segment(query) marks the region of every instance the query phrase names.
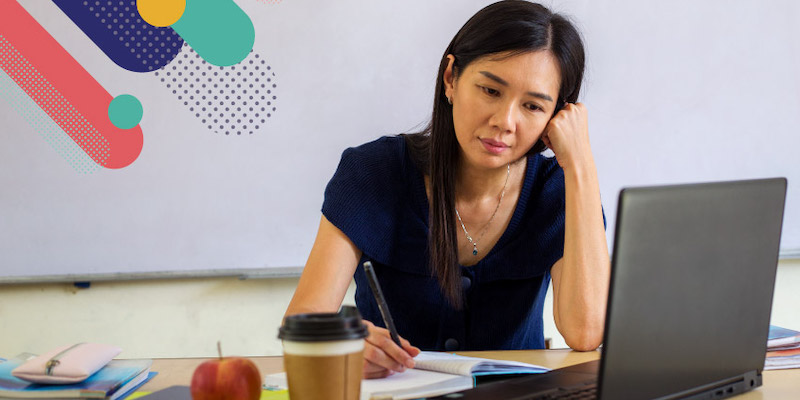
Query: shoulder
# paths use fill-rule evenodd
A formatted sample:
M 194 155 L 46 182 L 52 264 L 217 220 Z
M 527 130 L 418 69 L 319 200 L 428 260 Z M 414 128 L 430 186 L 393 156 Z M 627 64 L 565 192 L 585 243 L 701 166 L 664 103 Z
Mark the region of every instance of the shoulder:
M 371 193 L 378 196 L 392 186 L 401 184 L 405 173 L 405 143 L 402 136 L 385 136 L 373 141 L 354 147 L 347 148 L 343 153 L 337 169 L 328 185 L 326 192 L 339 189 L 351 191 L 356 189 L 363 194 Z
M 341 163 L 358 163 L 361 167 L 379 165 L 384 165 L 388 162 L 394 161 L 398 161 L 405 155 L 405 142 L 403 136 L 384 136 L 377 139 L 355 147 L 348 148 L 343 152 Z
M 405 139 L 401 136 L 386 136 L 364 144 L 346 149 L 343 153 L 339 166 L 325 189 L 322 212 L 329 221 L 343 232 L 364 254 L 381 263 L 388 264 L 392 261 L 392 248 L 402 241 L 402 237 L 398 237 L 398 232 L 417 214 L 413 212 L 415 172 L 413 165 L 406 155 Z
M 532 163 L 536 172 L 539 177 L 545 177 L 549 178 L 555 175 L 561 174 L 563 177 L 563 172 L 555 157 L 544 156 L 546 155 L 539 153 L 528 156 L 528 162 Z
M 530 155 L 528 159 L 529 166 L 526 180 L 530 180 L 531 194 L 535 194 L 541 200 L 550 200 L 563 203 L 564 199 L 564 172 L 558 163 L 555 157 L 548 157 L 541 154 Z

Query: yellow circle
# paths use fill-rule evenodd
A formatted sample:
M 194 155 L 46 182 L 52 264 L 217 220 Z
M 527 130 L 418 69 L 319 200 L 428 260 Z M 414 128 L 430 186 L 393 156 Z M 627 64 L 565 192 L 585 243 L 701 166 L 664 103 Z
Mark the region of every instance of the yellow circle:
M 157 27 L 165 27 L 170 26 L 178 21 L 184 13 L 186 6 L 186 0 L 136 0 L 137 8 L 140 14 L 145 21 L 150 24 Z

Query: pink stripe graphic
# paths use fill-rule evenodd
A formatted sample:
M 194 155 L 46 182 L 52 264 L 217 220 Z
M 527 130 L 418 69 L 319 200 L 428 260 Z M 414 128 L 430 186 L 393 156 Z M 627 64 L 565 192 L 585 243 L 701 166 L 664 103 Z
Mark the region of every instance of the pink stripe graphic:
M 114 127 L 108 117 L 108 107 L 113 97 L 15 1 L 3 0 L 0 4 L 0 66 L 96 163 L 107 168 L 122 168 L 132 163 L 140 154 L 143 144 L 143 136 L 140 126 L 125 130 Z

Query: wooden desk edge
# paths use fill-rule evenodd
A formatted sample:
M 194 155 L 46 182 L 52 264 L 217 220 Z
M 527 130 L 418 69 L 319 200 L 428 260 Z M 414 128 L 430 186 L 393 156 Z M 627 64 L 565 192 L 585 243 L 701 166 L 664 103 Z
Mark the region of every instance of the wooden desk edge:
M 600 351 L 578 352 L 567 349 L 550 350 L 485 351 L 473 352 L 457 352 L 463 355 L 495 359 L 519 361 L 547 367 L 553 369 L 559 368 L 600 358 Z M 150 392 L 156 391 L 175 385 L 189 386 L 194 369 L 200 364 L 211 358 L 172 358 L 168 359 L 154 359 L 151 371 L 159 372 L 152 380 L 144 385 L 140 390 Z M 788 369 L 785 370 L 764 371 L 764 386 L 735 398 L 742 400 L 761 399 L 795 399 L 799 397 L 800 391 L 800 369 Z M 262 375 L 277 373 L 283 371 L 283 360 L 281 356 L 247 357 L 254 362 Z

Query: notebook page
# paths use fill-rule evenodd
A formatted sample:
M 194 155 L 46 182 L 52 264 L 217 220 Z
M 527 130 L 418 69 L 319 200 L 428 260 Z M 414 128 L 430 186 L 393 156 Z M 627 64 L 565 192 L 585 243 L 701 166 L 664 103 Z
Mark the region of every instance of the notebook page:
M 550 370 L 544 367 L 520 362 L 495 360 L 463 356 L 441 352 L 431 352 L 423 351 L 415 358 L 416 368 L 436 371 L 454 374 L 471 376 L 472 375 L 514 373 L 531 373 L 546 372 Z
M 472 387 L 472 378 L 468 377 L 418 369 L 408 369 L 404 372 L 394 374 L 385 378 L 377 379 L 363 379 L 361 387 L 361 400 L 388 398 L 393 399 L 410 399 L 422 397 L 430 397 L 470 388 Z
M 472 378 L 470 377 L 416 369 L 408 369 L 404 372 L 394 374 L 385 378 L 375 379 L 363 379 L 361 385 L 361 400 L 378 399 L 400 399 L 426 397 L 472 388 Z M 264 389 L 288 389 L 286 373 L 269 374 L 264 377 Z
M 485 359 L 476 358 L 461 356 L 449 353 L 439 352 L 432 352 L 424 351 L 414 358 L 415 362 L 415 368 L 443 372 L 451 374 L 471 376 L 473 367 Z

